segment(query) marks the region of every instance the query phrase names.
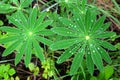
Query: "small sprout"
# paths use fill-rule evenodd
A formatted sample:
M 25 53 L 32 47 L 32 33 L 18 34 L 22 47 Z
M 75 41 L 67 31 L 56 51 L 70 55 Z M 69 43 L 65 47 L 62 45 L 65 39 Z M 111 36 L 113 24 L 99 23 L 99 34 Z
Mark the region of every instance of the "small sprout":
M 85 37 L 87 41 L 88 40 L 91 38 L 88 36 Z

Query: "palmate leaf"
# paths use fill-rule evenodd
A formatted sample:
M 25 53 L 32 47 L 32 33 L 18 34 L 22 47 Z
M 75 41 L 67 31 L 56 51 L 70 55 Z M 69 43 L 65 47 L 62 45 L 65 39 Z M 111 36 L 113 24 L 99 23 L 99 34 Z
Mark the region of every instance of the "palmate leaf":
M 26 30 L 25 26 L 21 24 L 19 20 L 14 17 L 10 16 L 7 16 L 8 20 L 17 27 L 21 29 L 25 29 Z
M 14 33 L 15 34 L 16 33 L 20 33 L 21 31 L 19 29 L 10 27 L 11 26 L 2 26 L 1 28 L 0 26 L 0 30 L 7 32 Z
M 74 58 L 71 66 L 70 73 L 71 75 L 75 74 L 80 66 L 83 59 L 83 57 L 85 52 L 84 48 L 85 50 L 85 43 L 81 48 L 81 50 L 80 48 L 77 54 L 76 54 Z
M 72 46 L 72 45 L 77 43 L 81 41 L 79 38 L 72 38 L 74 39 L 70 39 L 62 40 L 58 41 L 52 44 L 50 47 L 52 50 L 64 49 L 69 47 Z
M 94 69 L 94 65 L 93 61 L 91 57 L 91 53 L 89 51 L 86 55 L 86 64 L 88 69 L 88 73 L 89 71 L 91 75 L 93 75 Z
M 59 18 L 59 19 L 63 24 L 69 28 L 74 30 L 79 31 L 78 27 L 77 29 L 78 26 L 74 25 L 76 24 L 66 18 L 60 17 Z
M 22 7 L 27 7 L 31 4 L 33 0 L 20 0 L 21 7 L 24 8 Z
M 38 30 L 42 31 L 43 30 L 54 21 L 51 20 L 47 20 L 45 21 L 40 25 L 40 29 Z
M 104 32 L 108 27 L 109 27 L 111 23 L 110 22 L 106 22 L 108 23 L 103 24 L 102 28 Z
M 0 43 L 3 44 L 10 42 L 14 42 L 12 41 L 19 39 L 19 36 L 9 36 L 5 38 L 1 38 L 0 41 Z
M 17 12 L 10 16 L 7 16 L 8 19 L 10 23 L 11 23 L 16 26 L 15 27 L 5 26 L 1 27 L 0 30 L 1 30 L 7 33 L 7 32 L 11 34 L 8 35 L 4 37 L 6 38 L 0 38 L 0 44 L 3 44 L 4 45 L 8 43 L 9 42 L 14 44 L 10 45 L 4 52 L 3 55 L 6 56 L 12 52 L 12 51 L 17 50 L 17 52 L 15 60 L 15 65 L 17 65 L 20 60 L 21 60 L 24 54 L 24 60 L 26 67 L 27 67 L 30 62 L 32 54 L 33 48 L 35 51 L 35 53 L 34 53 L 41 61 L 41 62 L 45 61 L 45 56 L 44 58 L 43 50 L 40 46 L 39 44 L 40 42 L 44 44 L 49 46 L 50 45 L 52 44 L 52 41 L 46 38 L 49 38 L 44 34 L 47 34 L 47 36 L 50 32 L 50 36 L 51 34 L 55 34 L 50 30 L 49 32 L 47 28 L 46 30 L 45 28 L 53 22 L 46 17 L 45 19 L 46 14 L 43 13 L 38 16 L 38 10 L 36 6 L 34 8 L 29 11 L 31 11 L 29 15 L 25 14 L 20 10 L 17 11 Z M 20 0 L 21 3 L 28 1 L 29 0 Z M 16 43 L 13 43 L 14 41 Z M 40 21 L 42 22 L 39 22 Z M 18 41 L 20 42 L 17 42 Z
M 25 57 L 24 58 L 25 64 L 28 68 L 28 66 L 31 60 L 32 50 L 32 40 L 28 40 L 26 44 Z
M 52 28 L 52 30 L 53 32 L 63 36 L 67 36 L 74 37 L 78 37 L 79 34 L 76 32 L 67 28 L 63 27 L 54 27 L 56 28 Z
M 106 51 L 101 47 L 99 47 L 98 50 L 100 52 L 101 56 L 106 62 L 110 64 L 112 62 L 110 57 Z
M 92 23 L 91 25 L 92 19 L 93 18 L 91 12 L 90 11 L 92 10 L 88 9 L 86 13 L 85 19 L 86 25 L 85 23 L 87 32 L 91 27 Z M 93 14 L 94 14 L 94 13 L 93 12 Z
M 79 14 L 78 11 L 77 12 L 75 8 L 74 12 L 74 16 L 73 16 L 76 22 L 80 27 L 78 28 L 80 32 L 84 32 L 82 33 L 86 32 L 85 26 L 84 23 L 84 19 L 83 21 L 84 17 Z M 82 19 L 82 17 L 83 17 L 83 18 Z
M 97 67 L 100 71 L 103 71 L 104 67 L 103 68 L 102 58 L 100 54 L 97 50 L 95 46 L 94 47 L 90 47 L 90 51 L 93 62 Z
M 40 13 L 40 15 L 39 15 L 37 20 L 35 24 L 35 26 L 40 26 L 40 25 L 43 21 L 46 15 L 47 15 L 46 12 L 42 12 L 44 13 Z
M 36 21 L 37 15 L 37 10 L 38 12 L 36 5 L 31 12 L 28 20 L 29 20 L 29 24 L 30 28 L 32 28 L 33 29 Z
M 64 53 L 58 58 L 57 63 L 62 63 L 63 62 L 73 55 L 79 48 L 78 46 L 73 46 L 75 45 L 72 46 L 68 49 L 64 51 L 66 52 L 62 52 Z
M 64 62 L 67 59 L 73 55 L 69 53 L 69 49 L 73 50 L 74 48 L 71 48 L 72 45 L 72 47 L 74 46 L 77 50 L 78 51 L 74 50 L 76 51 L 72 53 L 76 53 L 74 58 L 72 64 L 70 71 L 70 74 L 74 75 L 80 66 L 81 68 L 81 64 L 82 58 L 84 55 L 85 52 L 86 54 L 85 58 L 87 61 L 87 65 L 86 63 L 89 72 L 90 72 L 91 75 L 93 75 L 94 69 L 94 65 L 96 65 L 97 69 L 101 71 L 104 69 L 102 61 L 103 58 L 106 62 L 111 63 L 110 57 L 104 49 L 104 48 L 106 49 L 115 50 L 114 46 L 113 46 L 109 43 L 105 41 L 102 41 L 103 39 L 106 40 L 106 38 L 108 38 L 116 34 L 114 32 L 110 32 L 106 31 L 105 30 L 109 27 L 110 23 L 105 23 L 104 25 L 104 21 L 106 17 L 104 15 L 98 19 L 97 18 L 97 14 L 98 14 L 94 8 L 88 8 L 84 10 L 80 10 L 83 8 L 80 9 L 76 8 L 73 11 L 73 16 L 69 18 L 70 19 L 60 17 L 59 19 L 61 23 L 62 22 L 65 27 L 55 27 L 51 29 L 53 32 L 59 35 L 64 36 L 65 39 L 58 41 L 57 41 L 50 46 L 50 47 L 52 50 L 56 50 L 65 49 L 65 50 L 61 56 L 59 57 L 57 62 L 60 63 Z M 79 49 L 80 51 L 81 46 L 83 45 L 86 44 L 85 49 L 84 47 L 83 53 L 78 52 Z M 76 39 L 78 38 L 78 42 L 76 42 L 73 40 L 71 40 L 76 38 L 74 37 L 78 37 Z M 71 39 L 66 39 L 66 37 L 68 37 Z
M 97 41 L 101 46 L 105 48 L 113 51 L 117 49 L 111 44 L 106 41 L 97 40 Z
M 16 50 L 16 47 L 22 43 L 20 42 L 22 41 L 18 40 L 13 43 L 6 49 L 5 50 L 2 55 L 4 56 L 8 56 L 7 55 L 11 54 L 12 51 Z
M 44 30 L 46 27 L 52 23 L 52 20 L 47 20 L 45 21 L 39 25 L 38 24 L 34 30 L 35 31 L 37 32 L 40 31 Z
M 23 55 L 24 54 L 26 49 L 27 49 L 26 44 L 26 42 L 24 43 L 23 44 L 17 53 L 15 57 L 15 65 L 17 65 L 20 61 L 22 59 Z
M 92 27 L 92 32 L 91 33 L 95 34 L 93 33 L 101 28 L 100 24 L 101 25 L 103 25 L 103 23 L 106 17 L 104 16 L 101 17 L 96 21 Z
M 45 29 L 41 31 L 40 30 L 39 34 L 44 36 L 48 36 L 56 34 L 54 32 L 48 29 Z
M 0 13 L 4 14 L 12 12 L 16 10 L 16 7 L 13 6 L 9 4 L 7 4 L 0 2 L 0 6 L 1 4 L 0 9 Z
M 36 52 L 38 58 L 43 62 L 45 61 L 45 57 L 44 57 L 42 48 L 40 47 L 38 42 L 35 40 L 33 40 L 33 46 Z
M 94 35 L 95 38 L 107 38 L 115 35 L 115 33 L 113 32 L 105 32 L 101 33 L 99 35 L 99 33 Z
M 36 39 L 46 45 L 50 46 L 53 42 L 50 40 L 46 38 L 38 36 L 36 36 Z
M 22 11 L 18 11 L 16 12 L 17 18 L 19 18 L 21 20 L 21 24 L 25 26 L 25 27 L 29 27 L 28 22 L 26 17 L 23 13 Z

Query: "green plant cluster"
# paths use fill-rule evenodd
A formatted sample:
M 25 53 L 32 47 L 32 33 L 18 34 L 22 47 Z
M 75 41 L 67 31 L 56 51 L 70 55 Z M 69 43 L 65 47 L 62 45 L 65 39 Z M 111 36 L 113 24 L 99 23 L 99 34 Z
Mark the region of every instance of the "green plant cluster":
M 13 76 L 14 76 L 16 72 L 15 69 L 10 67 L 10 64 L 6 64 L 5 66 L 5 64 L 1 64 L 0 67 L 0 80 L 4 80 L 2 79 L 7 80 L 19 80 L 19 78 L 18 77 L 14 78 Z
M 34 70 L 35 66 L 32 64 L 30 64 L 32 56 L 33 55 L 35 55 L 40 60 L 42 64 L 42 68 L 45 68 L 44 72 L 43 77 L 47 79 L 49 73 L 50 78 L 51 77 L 55 74 L 51 71 L 48 71 L 52 68 L 50 67 L 53 62 L 46 57 L 45 50 L 43 46 L 41 45 L 47 46 L 48 50 L 54 53 L 54 51 L 62 50 L 63 52 L 59 58 L 57 58 L 57 63 L 59 64 L 64 62 L 68 59 L 71 58 L 72 60 L 72 64 L 70 68 L 70 75 L 80 74 L 79 73 L 79 69 L 83 70 L 82 62 L 85 60 L 88 72 L 93 76 L 94 70 L 95 65 L 99 71 L 104 71 L 104 67 L 102 59 L 104 59 L 108 64 L 112 63 L 111 59 L 107 51 L 105 50 L 109 50 L 113 51 L 117 49 L 114 46 L 108 42 L 111 37 L 116 35 L 116 33 L 114 32 L 107 31 L 111 23 L 109 22 L 105 22 L 106 17 L 107 16 L 103 15 L 98 18 L 97 16 L 101 14 L 100 13 L 98 9 L 96 7 L 92 6 L 92 7 L 87 4 L 87 0 L 80 0 L 82 1 L 74 0 L 76 1 L 72 0 L 71 1 L 67 0 L 56 0 L 60 5 L 62 13 L 58 14 L 57 15 L 57 19 L 52 19 L 56 15 L 47 12 L 43 12 L 39 10 L 39 7 L 36 3 L 33 7 L 29 7 L 32 1 L 33 0 L 19 0 L 21 1 L 16 0 L 8 1 L 4 0 L 0 2 L 0 13 L 6 14 L 6 16 L 10 24 L 14 25 L 12 26 L 8 26 L 4 25 L 0 27 L 0 31 L 5 32 L 8 34 L 6 37 L 1 37 L 3 35 L 0 35 L 0 40 L 0 44 L 4 45 L 9 44 L 6 48 L 4 52 L 2 54 L 3 56 L 7 56 L 13 52 L 15 53 L 15 65 L 17 65 L 20 61 L 24 59 L 25 64 L 31 71 L 35 72 L 34 75 L 37 75 L 39 71 L 37 67 L 37 74 Z M 9 13 L 8 15 L 5 13 Z M 51 17 L 50 15 L 52 15 L 52 18 Z M 54 25 L 57 24 L 59 25 Z
M 42 75 L 46 80 L 48 77 L 52 77 L 54 74 L 54 62 L 50 59 L 49 58 L 44 62 L 42 62 L 42 67 L 44 70 Z

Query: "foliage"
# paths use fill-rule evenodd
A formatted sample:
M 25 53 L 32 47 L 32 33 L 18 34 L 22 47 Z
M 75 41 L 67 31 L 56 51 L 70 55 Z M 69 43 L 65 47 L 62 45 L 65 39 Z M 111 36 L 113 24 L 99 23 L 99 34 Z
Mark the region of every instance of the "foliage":
M 116 66 L 119 66 L 120 56 L 119 58 L 120 47 L 120 43 L 115 44 L 115 48 L 111 43 L 110 45 L 110 41 L 115 41 L 115 40 L 120 37 L 113 31 L 109 31 L 109 26 L 112 24 L 106 20 L 106 16 L 111 18 L 119 24 L 120 23 L 118 19 L 113 16 L 110 12 L 97 7 L 92 4 L 88 4 L 87 2 L 92 2 L 88 0 L 53 0 L 49 1 L 45 0 L 46 1 L 40 0 L 0 0 L 0 14 L 1 14 L 5 15 L 7 20 L 8 20 L 8 24 L 4 23 L 4 19 L 0 19 L 0 46 L 2 45 L 5 49 L 3 53 L 2 54 L 3 57 L 9 55 L 13 53 L 15 54 L 15 65 L 17 65 L 20 61 L 24 60 L 25 66 L 29 68 L 30 73 L 33 73 L 32 77 L 36 77 L 40 75 L 38 74 L 43 71 L 41 78 L 42 77 L 46 79 L 50 79 L 54 78 L 54 80 L 57 80 L 62 79 L 68 76 L 71 76 L 71 80 L 82 80 L 84 77 L 84 80 L 90 79 L 91 80 L 100 80 L 117 79 L 118 78 L 114 78 L 113 73 L 115 76 L 118 72 L 115 72 Z M 6 79 L 11 78 L 10 80 L 12 80 L 15 78 L 11 77 L 15 74 L 15 70 L 10 68 L 10 65 L 1 65 L 0 71 L 3 71 L 0 76 L 2 80 L 4 76 Z M 56 69 L 55 65 L 62 65 L 59 63 L 68 63 L 71 62 L 67 66 L 66 74 L 68 73 L 68 75 L 65 75 L 60 73 L 59 69 Z M 120 9 L 118 5 L 115 1 L 116 0 L 112 0 L 115 6 L 116 7 L 111 10 L 116 11 L 112 13 L 115 13 L 119 15 L 118 9 L 119 11 Z M 103 60 L 110 64 L 115 66 L 103 66 L 107 63 L 103 64 Z M 93 76 L 96 70 L 96 67 L 100 72 L 97 76 Z M 2 69 L 2 68 L 6 68 L 7 72 L 4 75 L 6 76 L 1 75 L 4 71 Z M 40 59 L 41 62 L 32 58 L 35 54 L 35 57 Z M 33 65 L 38 62 L 41 66 L 42 67 L 39 66 Z M 30 75 L 27 79 L 28 80 L 32 79 Z M 16 77 L 15 80 L 19 80 L 19 77 Z M 31 64 L 31 60 L 36 62 Z M 114 58 L 117 60 L 110 60 Z M 116 53 L 114 51 L 117 49 Z M 110 53 L 110 57 L 109 55 L 108 53 Z M 62 55 L 59 57 L 57 56 Z
M 31 72 L 33 72 L 34 77 L 35 76 L 39 74 L 39 67 L 36 66 L 32 63 L 30 63 L 28 67 Z
M 16 11 L 26 11 L 25 8 L 29 7 L 30 3 L 31 5 L 32 0 L 20 0 L 20 2 L 17 0 L 9 0 L 5 1 L 7 0 L 4 0 L 0 1 L 0 6 L 1 4 L 0 9 L 0 13 L 5 13 L 3 14 L 10 13 Z M 14 5 L 13 6 L 13 4 L 14 4 Z
M 25 52 L 24 62 L 25 60 L 25 65 L 28 66 L 28 63 L 29 65 L 31 59 L 32 49 L 34 48 L 36 53 L 34 54 L 42 61 L 44 61 L 45 60 L 42 48 L 39 46 L 39 42 L 41 42 L 47 45 L 49 45 L 53 42 L 49 40 L 43 37 L 43 36 L 40 32 L 44 30 L 45 30 L 45 29 L 48 25 L 52 23 L 52 21 L 51 20 L 47 20 L 43 22 L 43 21 L 45 17 L 45 13 L 40 13 L 40 16 L 37 15 L 38 11 L 37 7 L 34 7 L 29 16 L 30 17 L 27 17 L 20 11 L 11 16 L 7 16 L 7 17 L 10 22 L 11 23 L 15 25 L 16 27 L 16 28 L 8 26 L 4 26 L 0 27 L 0 30 L 7 32 L 11 33 L 10 34 L 8 37 L 0 39 L 0 43 L 3 44 L 5 44 L 9 42 L 13 42 L 12 43 L 3 53 L 3 56 L 6 56 L 10 54 L 13 50 L 17 50 L 17 53 L 15 59 L 15 64 L 17 64 L 22 58 Z M 36 18 L 39 17 L 38 19 Z
M 42 67 L 44 70 L 42 75 L 46 80 L 49 76 L 50 77 L 54 76 L 54 64 L 52 60 L 48 58 L 45 62 L 42 62 Z
M 102 39 L 108 38 L 116 34 L 113 32 L 106 31 L 110 24 L 109 22 L 104 24 L 105 16 L 100 17 L 97 21 L 96 18 L 97 14 L 92 12 L 98 12 L 96 11 L 95 11 L 91 8 L 87 8 L 84 11 L 79 9 L 75 8 L 73 12 L 73 17 L 72 17 L 69 19 L 62 17 L 59 18 L 59 20 L 66 26 L 64 27 L 55 27 L 51 29 L 53 32 L 57 34 L 62 36 L 69 37 L 69 38 L 63 40 L 57 41 L 50 46 L 50 47 L 52 50 L 67 49 L 62 55 L 58 58 L 57 63 L 61 63 L 63 62 L 74 54 L 75 56 L 75 58 L 74 58 L 71 66 L 70 73 L 72 75 L 76 73 L 80 66 L 82 66 L 81 63 L 85 54 L 87 63 L 86 64 L 88 68 L 88 70 L 91 74 L 92 75 L 94 71 L 94 63 L 101 72 L 103 69 L 103 65 L 102 60 L 103 58 L 106 62 L 111 63 L 111 60 L 108 54 L 105 50 L 104 48 L 111 50 L 117 50 L 111 44 L 104 40 L 104 42 Z M 83 12 L 80 12 L 81 11 Z
M 14 80 L 13 74 L 14 75 L 16 73 L 15 69 L 10 67 L 10 64 L 6 64 L 5 66 L 5 64 L 1 64 L 0 67 L 0 79 L 9 80 L 7 79 L 12 80 Z M 15 79 L 15 80 L 19 80 L 20 79 Z

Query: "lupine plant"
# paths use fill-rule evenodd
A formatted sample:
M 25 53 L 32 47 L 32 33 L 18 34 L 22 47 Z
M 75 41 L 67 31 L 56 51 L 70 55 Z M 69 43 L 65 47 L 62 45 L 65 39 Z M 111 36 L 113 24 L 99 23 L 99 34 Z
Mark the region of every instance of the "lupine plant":
M 7 56 L 8 55 L 15 50 L 17 50 L 16 56 L 15 59 L 15 64 L 17 64 L 23 57 L 24 54 L 24 60 L 27 67 L 30 62 L 33 48 L 34 48 L 35 52 L 35 55 L 42 61 L 46 60 L 45 59 L 42 48 L 39 46 L 39 42 L 41 42 L 47 45 L 49 45 L 53 42 L 51 41 L 46 38 L 43 37 L 45 36 L 41 34 L 44 33 L 45 28 L 50 24 L 53 22 L 50 20 L 45 20 L 43 23 L 43 21 L 45 17 L 45 13 L 40 13 L 39 17 L 38 14 L 39 14 L 38 9 L 36 5 L 31 11 L 29 15 L 29 17 L 25 16 L 21 11 L 15 13 L 15 14 L 11 16 L 7 16 L 8 19 L 10 23 L 14 24 L 15 26 L 16 27 L 4 26 L 0 27 L 0 31 L 1 30 L 10 34 L 8 37 L 0 39 L 0 43 L 3 44 L 7 44 L 5 43 L 11 42 L 12 44 L 8 46 L 6 50 L 3 52 L 3 56 Z
M 60 57 L 58 58 L 57 63 L 61 63 L 65 61 L 65 60 L 69 58 L 73 55 L 75 56 L 72 62 L 71 68 L 70 70 L 70 74 L 72 75 L 76 73 L 80 66 L 81 68 L 82 64 L 82 61 L 85 55 L 86 60 L 86 64 L 88 68 L 88 70 L 93 76 L 94 68 L 94 63 L 100 71 L 102 71 L 104 67 L 103 66 L 102 60 L 103 58 L 106 62 L 111 63 L 111 60 L 108 54 L 105 49 L 114 50 L 115 50 L 114 46 L 113 46 L 105 40 L 105 39 L 110 37 L 116 34 L 113 32 L 106 31 L 106 29 L 110 26 L 110 22 L 104 23 L 104 21 L 106 17 L 104 15 L 97 19 L 97 15 L 92 8 L 86 8 L 86 10 L 82 11 L 82 10 L 78 8 L 77 10 L 77 8 L 73 10 L 73 15 L 70 19 L 62 17 L 59 17 L 59 20 L 66 26 L 64 27 L 55 27 L 51 29 L 53 32 L 61 36 L 68 37 L 66 40 L 66 38 L 62 40 L 57 41 L 50 46 L 51 49 L 53 50 L 57 50 L 66 49 Z
M 104 65 L 102 59 L 108 63 L 110 64 L 112 61 L 107 51 L 109 50 L 112 51 L 116 50 L 113 45 L 109 43 L 110 38 L 116 34 L 113 32 L 108 31 L 108 29 L 111 23 L 106 21 L 106 17 L 105 15 L 101 15 L 97 8 L 93 7 L 88 4 L 87 5 L 87 0 L 54 0 L 56 1 L 56 5 L 59 4 L 61 13 L 60 11 L 59 15 L 56 8 L 56 12 L 54 14 L 50 14 L 53 12 L 45 12 L 45 10 L 41 11 L 39 9 L 39 4 L 35 4 L 32 8 L 32 4 L 31 4 L 33 0 L 4 0 L 0 2 L 0 13 L 5 14 L 10 26 L 5 26 L 5 24 L 0 25 L 0 44 L 6 48 L 2 55 L 6 56 L 12 53 L 12 52 L 15 53 L 15 65 L 16 65 L 22 60 L 24 60 L 25 65 L 32 71 L 33 71 L 34 76 L 38 75 L 39 71 L 40 70 L 33 65 L 34 64 L 29 64 L 31 61 L 32 55 L 34 55 L 41 60 L 41 64 L 44 69 L 43 74 L 42 76 L 47 79 L 48 77 L 52 77 L 57 76 L 53 74 L 56 74 L 53 68 L 54 68 L 54 63 L 55 63 L 53 58 L 55 57 L 54 55 L 59 49 L 63 52 L 59 58 L 57 56 L 57 61 L 55 61 L 59 64 L 66 61 L 69 57 L 72 62 L 70 69 L 70 75 L 79 74 L 78 70 L 83 69 L 83 61 L 86 62 L 87 70 L 92 76 L 94 72 L 94 67 L 96 66 L 98 70 L 102 71 L 101 72 L 105 70 Z M 50 10 L 53 6 L 47 8 Z M 49 57 L 53 57 L 51 61 Z M 45 47 L 47 49 L 42 49 Z M 47 55 L 44 54 L 45 51 Z M 36 1 L 40 1 L 42 0 L 38 0 Z M 53 54 L 49 54 L 49 52 L 51 53 Z M 5 13 L 10 13 L 8 14 Z M 2 34 L 7 34 L 5 35 Z
M 7 13 L 11 13 L 15 11 L 26 11 L 25 8 L 29 8 L 27 7 L 31 4 L 32 0 L 18 0 L 20 1 L 16 0 L 3 0 L 1 1 L 0 2 L 0 6 L 1 4 L 0 9 L 0 13 L 6 14 Z M 14 5 L 13 6 L 13 4 L 14 4 Z

